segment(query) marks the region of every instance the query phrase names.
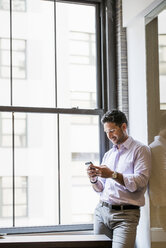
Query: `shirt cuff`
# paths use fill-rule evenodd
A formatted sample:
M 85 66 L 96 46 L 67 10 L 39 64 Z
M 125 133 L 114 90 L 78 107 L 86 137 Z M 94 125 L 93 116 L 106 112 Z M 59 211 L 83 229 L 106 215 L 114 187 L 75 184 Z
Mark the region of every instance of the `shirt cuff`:
M 104 189 L 105 183 L 105 179 L 104 179 L 100 177 L 98 177 L 98 181 L 100 181 Z

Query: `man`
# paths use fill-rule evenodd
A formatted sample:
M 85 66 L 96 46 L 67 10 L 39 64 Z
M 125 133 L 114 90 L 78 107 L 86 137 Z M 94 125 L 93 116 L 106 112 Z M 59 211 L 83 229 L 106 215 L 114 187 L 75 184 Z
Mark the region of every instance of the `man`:
M 148 183 L 150 171 L 150 151 L 148 147 L 135 140 L 127 134 L 127 126 L 128 122 L 124 113 L 114 109 L 112 112 L 107 112 L 102 118 L 102 122 L 104 126 L 104 130 L 109 140 L 113 143 L 113 147 L 107 152 L 105 154 L 102 161 L 101 166 L 96 166 L 92 164 L 88 167 L 87 172 L 91 183 L 95 191 L 100 193 L 100 201 L 95 210 L 94 219 L 94 230 L 95 234 L 105 234 L 112 239 L 112 248 L 133 248 L 135 243 L 136 231 L 140 215 L 140 207 L 145 204 L 144 194 Z
M 152 165 L 151 176 L 149 184 L 149 188 L 150 200 L 151 206 L 150 204 L 151 216 L 151 227 L 163 228 L 164 231 L 166 231 L 166 113 L 165 113 L 161 115 L 160 128 L 160 130 L 157 136 L 154 137 L 154 140 L 150 145 L 152 157 Z

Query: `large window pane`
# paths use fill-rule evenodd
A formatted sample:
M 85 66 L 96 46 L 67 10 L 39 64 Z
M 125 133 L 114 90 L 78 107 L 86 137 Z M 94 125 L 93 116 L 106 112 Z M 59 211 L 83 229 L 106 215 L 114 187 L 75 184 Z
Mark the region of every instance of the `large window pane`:
M 94 164 L 99 165 L 99 141 L 98 116 L 88 116 L 60 115 L 60 148 L 61 182 L 61 220 L 62 224 L 91 223 L 93 222 L 93 212 L 96 205 L 98 201 L 98 197 L 94 193 L 90 184 L 87 176 L 85 162 L 91 160 Z
M 23 142 L 22 147 L 15 147 L 15 160 L 16 182 L 15 199 L 16 203 L 15 208 L 16 226 L 27 226 L 50 225 L 58 224 L 58 191 L 57 152 L 57 126 L 56 115 L 42 114 L 27 114 L 26 123 L 27 121 L 26 135 L 27 142 L 25 147 Z M 16 136 L 24 132 L 23 117 L 21 113 L 17 113 L 15 116 L 16 121 L 15 124 Z
M 9 5 L 9 0 L 5 0 L 7 1 L 0 2 L 0 105 L 10 105 L 10 80 L 10 75 L 11 75 L 9 66 L 11 62 L 10 57 L 10 39 L 9 41 L 10 35 L 10 15 L 9 10 L 5 10 L 4 12 L 2 7 L 5 5 Z
M 12 190 L 13 192 L 12 165 L 12 148 L 11 150 L 12 144 L 12 137 L 10 134 L 8 137 L 8 133 L 11 134 L 12 130 L 12 117 L 10 113 L 2 113 L 1 111 L 0 116 L 0 227 L 11 227 L 13 224 L 13 197 Z M 5 117 L 6 120 L 10 120 L 11 121 L 3 122 Z M 8 146 L 4 146 L 4 145 L 8 144 Z
M 36 0 L 30 1 L 27 0 L 27 11 L 21 13 L 17 11 L 13 12 L 12 19 L 12 29 L 13 40 L 12 44 L 13 48 L 13 58 L 12 56 L 13 68 L 12 72 L 13 78 L 13 105 L 20 106 L 55 107 L 55 50 L 54 17 L 54 1 L 40 1 Z
M 67 107 L 92 108 L 96 108 L 96 41 L 95 18 L 95 6 L 87 6 L 76 4 L 57 3 L 56 16 L 56 26 L 57 34 L 56 38 L 57 50 L 57 72 L 58 94 L 58 107 Z

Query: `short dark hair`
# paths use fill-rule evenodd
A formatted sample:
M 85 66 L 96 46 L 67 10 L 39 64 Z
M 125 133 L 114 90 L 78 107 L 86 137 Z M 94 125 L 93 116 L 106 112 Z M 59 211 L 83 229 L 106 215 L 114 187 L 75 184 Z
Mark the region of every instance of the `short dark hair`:
M 106 123 L 107 122 L 112 122 L 116 124 L 117 126 L 121 126 L 123 123 L 127 123 L 125 124 L 128 125 L 128 122 L 126 116 L 122 111 L 118 110 L 113 110 L 111 111 L 107 111 L 103 116 L 101 120 L 102 124 Z

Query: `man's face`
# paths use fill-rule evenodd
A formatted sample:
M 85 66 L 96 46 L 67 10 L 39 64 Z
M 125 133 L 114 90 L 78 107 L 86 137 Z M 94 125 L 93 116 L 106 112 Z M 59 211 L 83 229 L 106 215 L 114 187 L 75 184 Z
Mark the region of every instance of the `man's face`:
M 127 128 L 126 123 L 123 123 L 120 127 L 118 126 L 113 122 L 107 122 L 105 123 L 104 124 L 104 130 L 106 133 L 109 140 L 115 145 L 119 145 L 124 142 L 127 138 L 128 137 L 127 134 Z

